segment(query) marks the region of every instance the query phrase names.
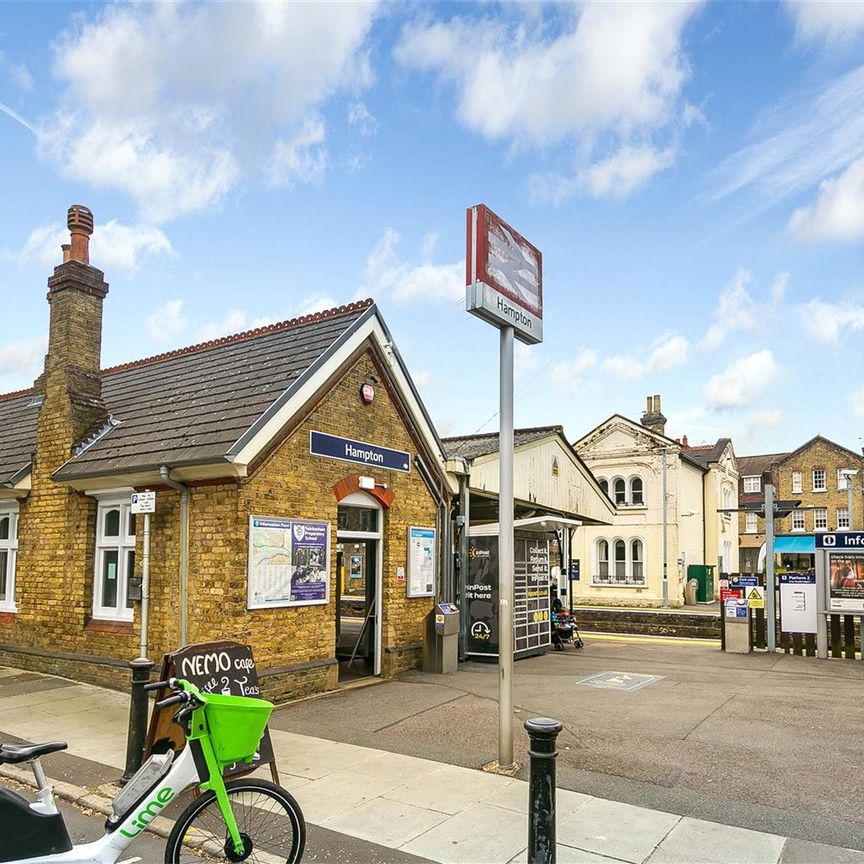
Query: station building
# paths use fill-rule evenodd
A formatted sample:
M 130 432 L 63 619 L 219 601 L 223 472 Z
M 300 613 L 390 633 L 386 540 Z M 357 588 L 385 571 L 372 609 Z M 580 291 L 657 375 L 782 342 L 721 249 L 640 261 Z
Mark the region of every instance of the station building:
M 264 695 L 277 700 L 335 688 L 341 677 L 362 674 L 390 676 L 420 663 L 425 620 L 453 561 L 444 551 L 456 481 L 446 470 L 442 445 L 376 305 L 371 299 L 104 370 L 100 363 L 103 304 L 109 290 L 102 273 L 88 262 L 92 215 L 84 207 L 69 210 L 70 242 L 48 282 L 50 325 L 45 370 L 30 389 L 0 396 L 0 662 L 110 686 L 128 686 L 128 662 L 141 652 L 141 604 L 135 601 L 143 565 L 143 516 L 132 513 L 132 494 L 155 490 L 156 510 L 149 518 L 149 609 L 146 650 L 152 660 L 187 643 L 229 638 L 252 646 Z

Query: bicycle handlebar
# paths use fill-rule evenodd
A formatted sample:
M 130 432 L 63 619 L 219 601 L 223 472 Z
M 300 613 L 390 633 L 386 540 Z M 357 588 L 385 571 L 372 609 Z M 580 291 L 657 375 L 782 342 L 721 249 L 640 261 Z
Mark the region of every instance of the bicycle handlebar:
M 153 691 L 167 688 L 171 685 L 169 681 L 157 681 L 145 685 L 143 689 L 146 691 Z
M 178 704 L 190 701 L 192 697 L 184 692 L 181 692 L 155 703 L 155 709 L 162 709 L 175 704 Z

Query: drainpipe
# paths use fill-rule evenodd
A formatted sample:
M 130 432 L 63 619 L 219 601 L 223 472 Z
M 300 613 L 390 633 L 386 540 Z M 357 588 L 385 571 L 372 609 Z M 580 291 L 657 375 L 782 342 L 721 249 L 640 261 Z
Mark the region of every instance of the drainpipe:
M 188 568 L 189 491 L 188 486 L 171 478 L 169 467 L 164 465 L 159 468 L 161 482 L 180 493 L 181 518 L 180 556 L 180 647 L 184 647 L 187 643 Z

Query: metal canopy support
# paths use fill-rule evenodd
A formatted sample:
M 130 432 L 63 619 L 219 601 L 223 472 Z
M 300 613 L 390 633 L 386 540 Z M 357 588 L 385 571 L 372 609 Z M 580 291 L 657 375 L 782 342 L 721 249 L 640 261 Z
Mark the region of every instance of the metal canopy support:
M 774 489 L 772 483 L 764 483 L 765 510 L 766 561 L 765 566 L 766 594 L 765 600 L 766 612 L 767 650 L 773 653 L 776 649 L 776 618 L 774 586 L 775 582 L 774 563 L 774 522 L 775 516 Z

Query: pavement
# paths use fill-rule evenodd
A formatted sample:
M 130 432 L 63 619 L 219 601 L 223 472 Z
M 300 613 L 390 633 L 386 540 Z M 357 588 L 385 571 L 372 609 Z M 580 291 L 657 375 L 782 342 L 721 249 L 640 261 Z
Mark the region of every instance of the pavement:
M 513 779 L 477 770 L 495 751 L 494 726 L 488 722 L 497 680 L 494 667 L 469 665 L 446 677 L 412 673 L 399 679 L 287 705 L 274 712 L 270 729 L 282 783 L 298 800 L 310 825 L 307 860 L 472 862 L 498 864 L 527 861 L 527 768 Z M 705 724 L 702 689 L 681 687 L 675 676 L 716 677 L 704 686 L 717 691 L 708 719 L 731 700 L 723 692 L 726 678 L 754 677 L 753 688 L 785 691 L 788 711 L 773 719 L 779 729 L 767 740 L 763 720 L 755 718 L 756 743 L 783 750 L 783 729 L 797 730 L 792 704 L 803 683 L 807 699 L 825 698 L 827 676 L 844 694 L 860 687 L 859 664 L 837 661 L 812 671 L 807 658 L 757 657 L 734 658 L 711 648 L 711 667 L 694 647 L 686 664 L 676 652 L 686 649 L 685 640 L 611 641 L 588 637 L 585 653 L 567 652 L 520 662 L 516 667 L 516 730 L 524 718 L 541 713 L 563 718 L 567 728 L 559 739 L 557 810 L 558 862 L 653 864 L 804 864 L 864 864 L 864 853 L 848 847 L 857 843 L 826 844 L 811 841 L 820 831 L 805 824 L 808 802 L 798 807 L 805 829 L 781 833 L 742 827 L 742 819 L 698 818 L 724 809 L 695 807 L 693 793 L 649 807 L 638 804 L 654 786 L 673 793 L 675 788 L 583 767 L 591 751 L 579 744 L 582 728 L 613 735 L 626 758 L 656 743 L 645 734 L 650 722 L 673 730 L 678 743 Z M 0 668 L 0 737 L 32 741 L 68 739 L 70 751 L 46 757 L 43 763 L 64 798 L 96 810 L 105 806 L 124 761 L 128 698 L 122 694 L 53 677 Z M 744 727 L 742 748 L 726 740 L 721 763 L 713 767 L 720 786 L 726 765 L 752 759 Z M 803 661 L 788 680 L 773 681 L 786 660 Z M 20 769 L 2 765 L 0 774 L 15 780 L 25 779 Z M 525 760 L 526 739 L 520 730 L 516 737 L 517 759 Z M 822 756 L 821 774 L 830 773 L 821 753 L 808 754 L 807 770 Z M 575 703 L 581 727 L 568 719 Z M 850 835 L 829 824 L 828 834 Z M 690 671 L 672 672 L 682 662 Z M 795 811 L 772 807 L 784 815 Z M 551 705 L 556 711 L 534 711 Z

